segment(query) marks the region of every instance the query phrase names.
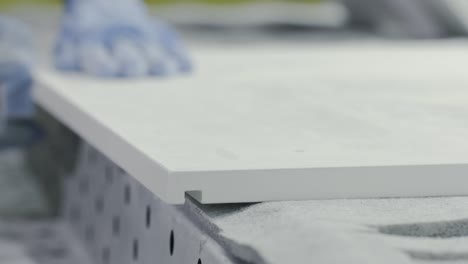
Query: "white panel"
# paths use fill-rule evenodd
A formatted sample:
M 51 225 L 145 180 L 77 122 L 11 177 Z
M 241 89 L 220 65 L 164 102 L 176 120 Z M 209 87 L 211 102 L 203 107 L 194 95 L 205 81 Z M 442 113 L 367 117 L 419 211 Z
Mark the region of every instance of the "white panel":
M 189 76 L 167 79 L 146 79 L 138 81 L 116 80 L 99 80 L 77 75 L 64 75 L 45 69 L 36 74 L 41 85 L 36 91 L 36 101 L 70 127 L 163 200 L 170 203 L 182 203 L 186 191 L 199 191 L 195 197 L 205 203 L 213 203 L 348 197 L 366 197 L 466 195 L 468 164 L 468 78 L 466 74 L 468 47 L 465 42 L 413 43 L 355 43 L 340 44 L 269 44 L 254 46 L 217 46 L 194 49 L 197 71 Z

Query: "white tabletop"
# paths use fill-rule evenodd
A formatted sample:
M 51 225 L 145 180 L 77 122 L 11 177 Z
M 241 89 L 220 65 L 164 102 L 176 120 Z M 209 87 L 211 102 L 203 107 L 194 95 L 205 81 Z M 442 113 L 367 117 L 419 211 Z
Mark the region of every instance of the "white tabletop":
M 435 195 L 468 195 L 468 78 L 468 43 L 458 42 L 401 43 L 363 42 L 299 44 L 283 43 L 260 43 L 251 46 L 231 45 L 194 46 L 193 51 L 197 68 L 193 75 L 161 79 L 127 80 L 100 80 L 78 75 L 60 74 L 48 69 L 42 69 L 37 74 L 40 85 L 36 91 L 36 101 L 135 177 L 162 199 L 170 203 L 182 203 L 186 192 L 205 203 L 254 202 L 258 201 L 350 197 L 430 196 Z

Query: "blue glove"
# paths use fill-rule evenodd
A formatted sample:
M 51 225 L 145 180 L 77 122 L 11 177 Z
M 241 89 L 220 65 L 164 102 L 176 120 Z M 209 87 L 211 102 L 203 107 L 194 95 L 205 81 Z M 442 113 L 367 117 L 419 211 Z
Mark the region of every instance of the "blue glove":
M 21 63 L 13 62 L 3 63 L 5 62 L 0 62 L 0 88 L 1 112 L 2 118 L 7 119 L 22 119 L 31 117 L 34 111 L 34 108 L 31 96 L 32 82 L 31 72 L 29 68 Z
M 41 129 L 31 120 L 34 110 L 31 93 L 33 83 L 31 71 L 34 59 L 33 53 L 32 34 L 28 31 L 26 26 L 15 20 L 5 17 L 0 17 L 0 150 L 5 148 L 23 146 L 31 144 L 40 139 L 42 135 Z
M 32 34 L 28 31 L 26 26 L 15 20 L 5 17 L 0 17 L 0 109 L 0 114 L 2 119 L 17 119 L 28 118 L 32 116 L 34 108 L 31 96 L 32 81 L 31 70 L 34 59 L 33 53 Z
M 138 0 L 69 0 L 63 20 L 54 54 L 56 68 L 65 71 L 82 72 L 101 77 L 138 77 L 150 75 L 166 75 L 174 73 L 191 71 L 192 66 L 179 37 L 169 26 L 154 20 L 147 14 L 143 2 Z

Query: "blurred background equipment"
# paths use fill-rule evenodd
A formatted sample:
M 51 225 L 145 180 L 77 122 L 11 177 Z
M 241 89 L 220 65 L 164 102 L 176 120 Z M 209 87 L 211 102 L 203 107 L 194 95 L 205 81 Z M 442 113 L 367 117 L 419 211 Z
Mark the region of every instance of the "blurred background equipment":
M 145 1 L 152 6 L 155 14 L 164 19 L 177 24 L 194 25 L 202 25 L 210 27 L 229 26 L 260 26 L 283 25 L 309 27 L 351 27 L 355 29 L 378 33 L 390 37 L 435 38 L 465 35 L 468 31 L 468 3 L 464 0 L 300 0 L 288 1 L 268 0 L 264 1 L 250 0 L 150 0 Z M 2 0 L 0 5 L 3 9 L 32 4 L 59 7 L 61 0 Z
M 461 0 L 362 0 L 343 0 L 350 13 L 350 21 L 351 25 L 365 28 L 391 36 L 397 36 L 423 38 L 435 38 L 462 35 L 467 34 L 468 10 L 468 2 Z

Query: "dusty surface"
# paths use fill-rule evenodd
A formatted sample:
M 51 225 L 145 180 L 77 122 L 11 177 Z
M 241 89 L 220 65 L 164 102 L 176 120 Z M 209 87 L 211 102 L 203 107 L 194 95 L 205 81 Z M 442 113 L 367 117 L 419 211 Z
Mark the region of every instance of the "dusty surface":
M 449 198 L 351 200 L 334 200 L 290 202 L 263 203 L 247 205 L 232 205 L 202 206 L 202 221 L 216 239 L 225 245 L 233 255 L 248 262 L 276 264 L 289 263 L 361 263 L 468 263 L 468 198 L 453 197 Z

